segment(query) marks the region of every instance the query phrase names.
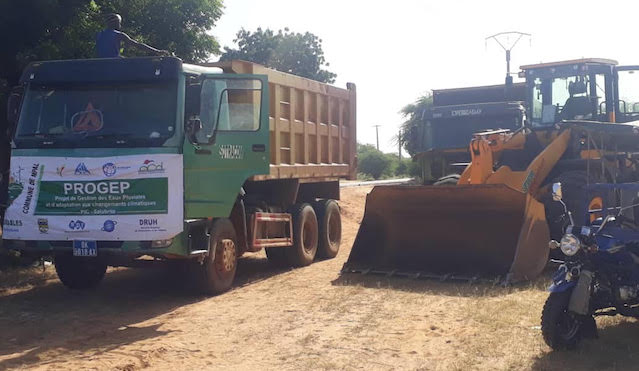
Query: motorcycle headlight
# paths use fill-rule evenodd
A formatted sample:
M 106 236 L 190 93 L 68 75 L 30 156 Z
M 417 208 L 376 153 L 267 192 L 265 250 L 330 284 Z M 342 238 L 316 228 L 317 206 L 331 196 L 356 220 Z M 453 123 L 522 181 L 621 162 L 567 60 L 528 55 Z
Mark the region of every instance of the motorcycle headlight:
M 565 234 L 562 238 L 560 244 L 561 251 L 568 256 L 572 256 L 577 253 L 581 246 L 581 242 L 577 237 L 572 234 Z

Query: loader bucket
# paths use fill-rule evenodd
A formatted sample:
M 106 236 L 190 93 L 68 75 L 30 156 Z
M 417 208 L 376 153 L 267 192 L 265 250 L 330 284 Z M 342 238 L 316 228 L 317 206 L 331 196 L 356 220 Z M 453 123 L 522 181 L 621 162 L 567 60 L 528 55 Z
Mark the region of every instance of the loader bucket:
M 518 281 L 534 278 L 542 271 L 547 261 L 549 234 L 542 204 L 529 195 L 515 190 L 503 184 L 491 185 L 465 185 L 450 187 L 422 186 L 377 186 L 367 196 L 364 216 L 349 257 L 344 267 L 344 272 L 425 272 L 444 276 L 493 277 L 499 276 L 508 281 Z

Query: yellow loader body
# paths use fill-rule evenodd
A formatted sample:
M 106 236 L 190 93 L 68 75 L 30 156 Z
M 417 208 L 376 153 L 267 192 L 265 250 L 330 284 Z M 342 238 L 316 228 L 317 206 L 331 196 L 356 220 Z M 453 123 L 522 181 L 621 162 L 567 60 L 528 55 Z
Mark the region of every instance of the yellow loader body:
M 543 270 L 548 258 L 549 232 L 543 204 L 539 201 L 541 184 L 566 150 L 570 139 L 570 129 L 561 132 L 545 133 L 543 137 L 551 140 L 522 171 L 514 171 L 505 165 L 493 170 L 495 161 L 510 150 L 523 149 L 527 140 L 537 140 L 537 133 L 520 131 L 516 133 L 496 132 L 478 135 L 472 141 L 470 147 L 472 162 L 461 175 L 458 185 L 451 187 L 423 186 L 377 186 L 367 195 L 365 213 L 344 271 L 359 272 L 373 271 L 390 273 L 399 272 L 421 272 L 468 277 L 485 276 L 500 276 L 511 282 L 534 278 Z

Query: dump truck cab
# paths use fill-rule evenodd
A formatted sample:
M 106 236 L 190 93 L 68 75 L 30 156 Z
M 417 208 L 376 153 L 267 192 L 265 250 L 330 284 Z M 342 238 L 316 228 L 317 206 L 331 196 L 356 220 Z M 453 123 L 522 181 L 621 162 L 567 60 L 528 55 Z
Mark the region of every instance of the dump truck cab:
M 334 257 L 339 247 L 341 225 L 336 201 L 339 197 L 339 178 L 355 174 L 354 90 L 339 89 L 242 61 L 194 66 L 172 57 L 54 61 L 33 63 L 25 69 L 21 81 L 24 91 L 12 141 L 9 205 L 4 220 L 5 247 L 36 255 L 53 255 L 61 282 L 72 288 L 86 288 L 98 284 L 107 266 L 137 266 L 152 261 L 187 261 L 192 269 L 200 271 L 205 292 L 216 294 L 230 288 L 235 274 L 237 258 L 244 253 L 273 248 L 269 256 L 297 266 L 310 264 L 316 256 Z M 298 140 L 296 125 L 284 126 L 282 107 L 297 107 L 301 112 L 286 112 L 289 118 L 304 118 L 304 135 Z M 288 165 L 282 165 L 284 149 L 290 156 Z M 309 128 L 316 129 L 311 138 Z

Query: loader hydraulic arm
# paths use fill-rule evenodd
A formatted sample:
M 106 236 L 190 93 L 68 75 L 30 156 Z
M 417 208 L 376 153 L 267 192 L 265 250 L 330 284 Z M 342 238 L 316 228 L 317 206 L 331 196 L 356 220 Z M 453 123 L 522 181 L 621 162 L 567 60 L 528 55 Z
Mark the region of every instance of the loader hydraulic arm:
M 568 147 L 571 132 L 568 128 L 562 132 L 543 149 L 523 171 L 514 171 L 507 166 L 502 165 L 495 170 L 495 166 L 504 150 L 523 150 L 528 135 L 535 135 L 537 133 L 523 130 L 515 133 L 499 132 L 480 133 L 474 136 L 470 144 L 471 162 L 462 174 L 458 184 L 504 184 L 518 191 L 535 195 L 539 187 L 555 166 Z

